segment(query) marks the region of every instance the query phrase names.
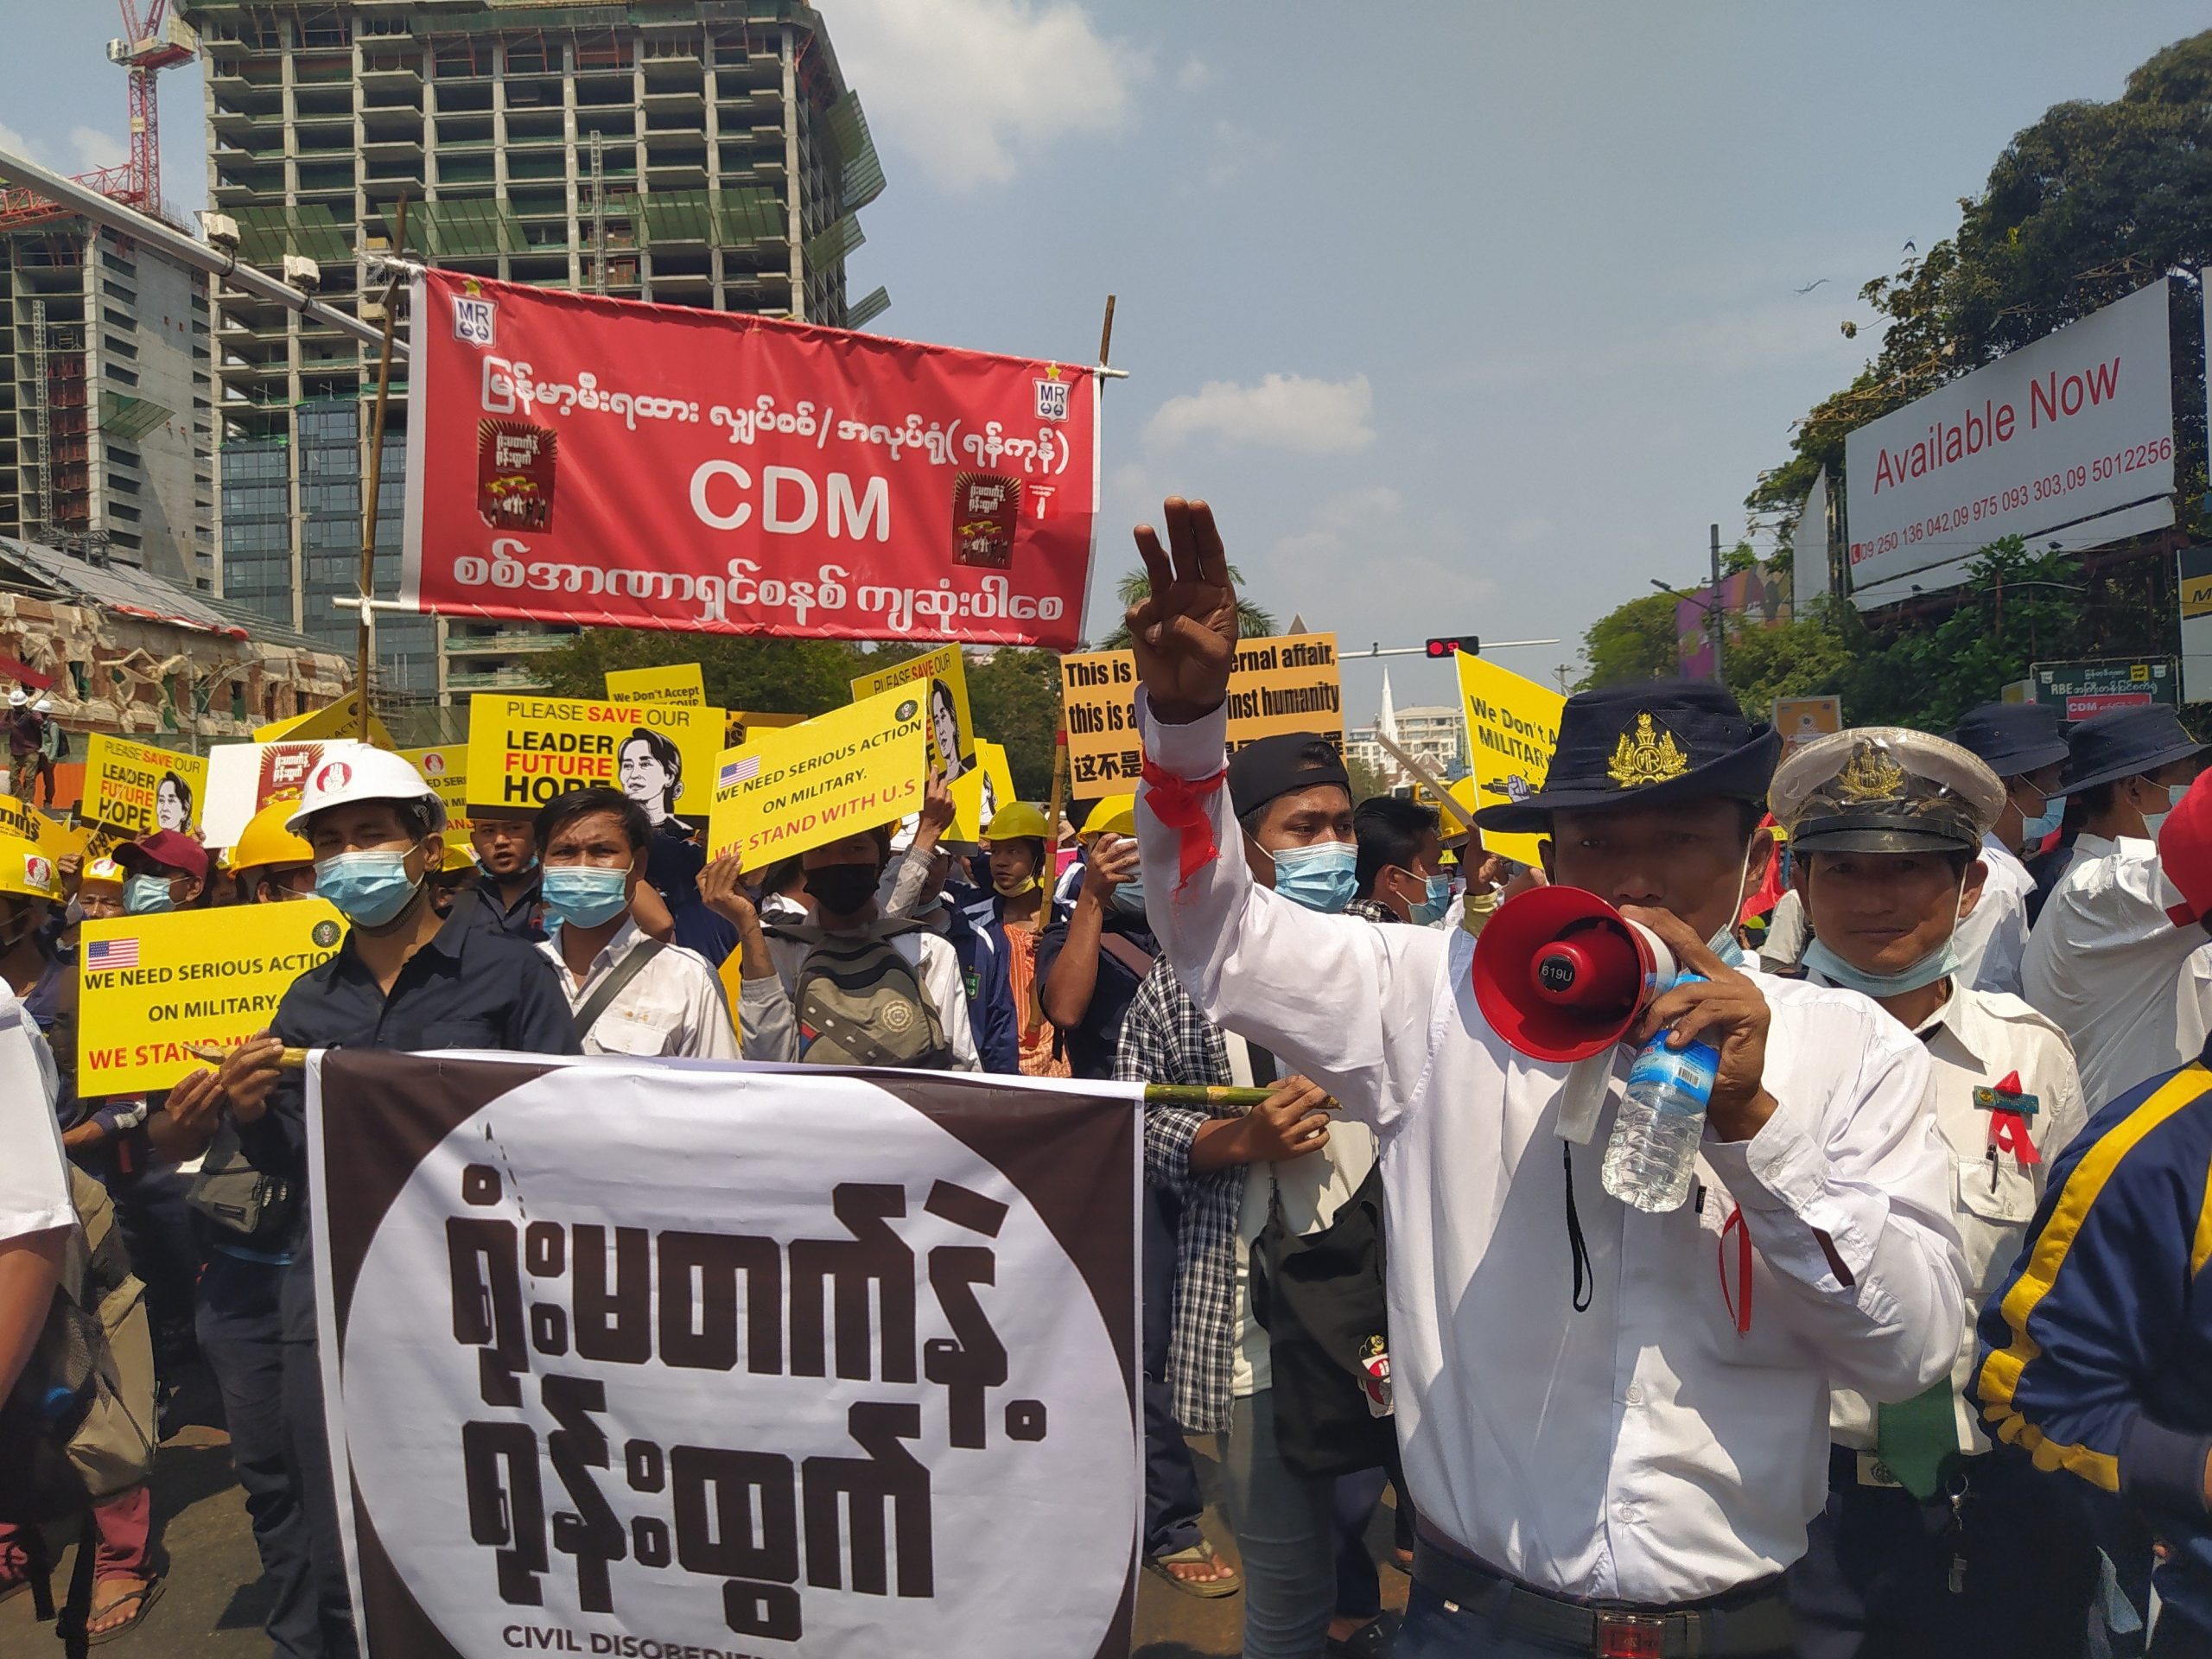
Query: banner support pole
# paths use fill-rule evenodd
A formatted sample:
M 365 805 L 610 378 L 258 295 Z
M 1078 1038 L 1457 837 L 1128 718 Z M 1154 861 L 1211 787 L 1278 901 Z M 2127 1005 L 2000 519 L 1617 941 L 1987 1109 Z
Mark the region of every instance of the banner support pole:
M 1047 851 L 1047 871 L 1056 877 L 1062 815 L 1069 781 L 1068 753 L 1065 710 L 1065 684 L 1057 689 L 1054 753 L 1047 817 L 1050 836 Z M 1110 347 L 1117 296 L 1110 293 L 1106 296 L 1096 372 L 1103 378 L 1127 378 L 1125 373 L 1109 370 Z
M 394 269 L 385 286 L 377 386 L 364 488 L 364 522 L 359 580 L 359 603 L 357 642 L 357 693 L 359 711 L 359 736 L 364 742 L 369 741 L 371 716 L 370 683 L 373 664 L 374 619 L 374 563 L 383 444 L 388 408 L 397 295 L 406 273 Z M 405 247 L 408 199 L 403 194 L 398 200 L 393 251 L 396 254 Z

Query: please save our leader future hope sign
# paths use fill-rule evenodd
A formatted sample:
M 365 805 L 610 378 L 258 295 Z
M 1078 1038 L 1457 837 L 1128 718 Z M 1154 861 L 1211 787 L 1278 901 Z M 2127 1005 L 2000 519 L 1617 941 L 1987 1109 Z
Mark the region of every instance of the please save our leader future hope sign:
M 864 639 L 925 639 L 1071 649 L 1078 641 L 1097 505 L 1098 384 L 1090 369 L 737 315 L 547 290 L 431 270 L 416 279 L 413 298 L 403 601 L 437 613 L 685 631 Z

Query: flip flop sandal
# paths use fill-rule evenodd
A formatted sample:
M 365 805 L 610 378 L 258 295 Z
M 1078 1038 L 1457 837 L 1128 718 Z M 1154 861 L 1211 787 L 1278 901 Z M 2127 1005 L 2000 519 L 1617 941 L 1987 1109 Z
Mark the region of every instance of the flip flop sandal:
M 136 1605 L 129 1618 L 122 1624 L 103 1630 L 89 1632 L 87 1646 L 97 1646 L 122 1637 L 142 1624 L 165 1590 L 165 1580 L 159 1578 L 141 1581 L 104 1610 L 97 1610 L 87 1615 L 87 1621 L 112 1616 L 118 1610 Z
M 1179 1591 L 1202 1599 L 1221 1599 L 1238 1593 L 1242 1589 L 1242 1577 L 1232 1569 L 1226 1576 L 1207 1580 L 1197 1580 L 1182 1578 L 1170 1569 L 1176 1566 L 1216 1565 L 1218 1559 L 1211 1542 L 1203 1540 L 1196 1545 L 1147 1560 L 1146 1571 L 1157 1574 Z

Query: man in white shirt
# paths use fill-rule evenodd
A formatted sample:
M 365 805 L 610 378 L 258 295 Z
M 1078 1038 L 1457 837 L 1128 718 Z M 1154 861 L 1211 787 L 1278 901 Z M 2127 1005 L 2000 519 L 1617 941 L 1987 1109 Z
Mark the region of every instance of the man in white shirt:
M 556 968 L 578 1023 L 583 1053 L 735 1059 L 741 1048 L 720 979 L 707 960 L 688 949 L 645 937 L 631 914 L 632 900 L 644 882 L 652 828 L 644 809 L 620 791 L 594 786 L 558 796 L 536 817 L 536 841 L 543 861 L 542 900 L 550 936 L 537 947 Z M 763 1001 L 781 1001 L 771 975 L 760 980 Z
M 2005 800 L 1996 823 L 1982 838 L 1982 861 L 1987 870 L 1980 902 L 1959 925 L 1956 944 L 1961 958 L 1959 979 L 1978 989 L 2020 995 L 2021 965 L 2030 931 L 2029 909 L 2036 885 L 2019 853 L 2037 849 L 2060 824 L 2069 800 L 2060 785 L 2069 750 L 2055 705 L 1998 702 L 1975 709 L 1963 716 L 1948 740 L 1975 755 L 2001 780 Z
M 2161 871 L 2155 840 L 2158 825 L 2201 769 L 2205 751 L 2169 708 L 2151 706 L 2112 711 L 2077 724 L 2070 734 L 2065 790 L 2088 811 L 2072 861 L 2037 919 L 2023 963 L 2023 995 L 2061 1027 L 2074 1046 L 2086 1101 L 2093 1111 L 2143 1081 L 2193 1060 L 2212 1031 L 2212 944 L 2201 926 L 2172 919 L 2182 897 Z
M 1922 1107 L 1929 1063 L 1917 1044 L 1862 998 L 1737 971 L 1706 940 L 1742 960 L 1731 928 L 1773 844 L 1754 832 L 1778 745 L 1717 686 L 1678 682 L 1581 695 L 1567 704 L 1544 791 L 1478 814 L 1478 827 L 1550 831 L 1553 880 L 1629 906 L 1696 974 L 1645 1007 L 1631 1036 L 1710 1042 L 1719 1055 L 1701 1154 L 1703 1198 L 1669 1214 L 1634 1211 L 1604 1194 L 1594 1157 L 1554 1154 L 1567 1069 L 1512 1052 L 1477 1006 L 1467 935 L 1319 917 L 1255 886 L 1223 792 L 1226 692 L 1236 640 L 1236 601 L 1210 509 L 1172 498 L 1165 505 L 1172 557 L 1148 525 L 1137 531 L 1152 595 L 1132 611 L 1146 765 L 1139 824 L 1147 866 L 1160 874 L 1147 906 L 1169 961 L 1204 1013 L 1319 1083 L 1377 1134 L 1388 1206 L 1391 1371 L 1403 1459 L 1422 1532 L 1399 1659 L 1575 1651 L 1779 1655 L 1791 1643 L 1777 1582 L 1825 1497 L 1829 1388 L 1853 1388 L 1880 1402 L 1910 1398 L 1947 1375 L 1960 1349 L 1963 1295 L 1944 1155 Z M 1618 1065 L 1599 1122 L 1605 1135 L 1622 1085 Z
M 12 1390 L 46 1323 L 71 1231 L 78 1223 L 55 1112 L 56 1077 L 46 1045 L 12 988 L 0 982 L 0 1400 Z
M 1916 732 L 1868 727 L 1818 739 L 1793 751 L 1777 770 L 1770 800 L 1795 849 L 1793 879 L 1813 927 L 1804 961 L 1808 980 L 1866 995 L 1926 1047 L 1933 1065 L 1927 1105 L 1951 1162 L 1953 1215 L 1965 1253 L 1967 1329 L 1950 1374 L 1915 1400 L 1875 1408 L 1847 1389 L 1832 1395 L 1829 1500 L 1789 1580 L 1802 1659 L 1926 1659 L 1984 1651 L 2018 1659 L 2080 1659 L 2097 1557 L 2075 1506 L 2018 1451 L 1994 1449 L 1962 1397 L 1974 1368 L 1972 1319 L 2003 1281 L 2024 1245 L 2051 1165 L 2087 1122 L 2071 1053 L 2060 1030 L 2016 996 L 1974 988 L 1963 969 L 1965 922 L 1988 901 L 1980 846 L 2010 798 L 1995 773 L 1961 747 Z

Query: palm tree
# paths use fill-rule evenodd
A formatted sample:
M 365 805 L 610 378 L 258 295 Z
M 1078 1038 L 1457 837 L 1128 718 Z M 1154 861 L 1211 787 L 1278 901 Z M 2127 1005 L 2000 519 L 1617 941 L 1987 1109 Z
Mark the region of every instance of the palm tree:
M 1275 617 L 1246 596 L 1244 580 L 1239 569 L 1230 564 L 1227 569 L 1232 586 L 1237 590 L 1238 637 L 1247 640 L 1274 636 L 1280 631 Z M 1124 575 L 1117 584 L 1116 594 L 1123 612 L 1150 596 L 1149 574 L 1141 568 Z M 1125 621 L 1120 621 L 1096 648 L 1102 650 L 1126 650 L 1133 642 Z

